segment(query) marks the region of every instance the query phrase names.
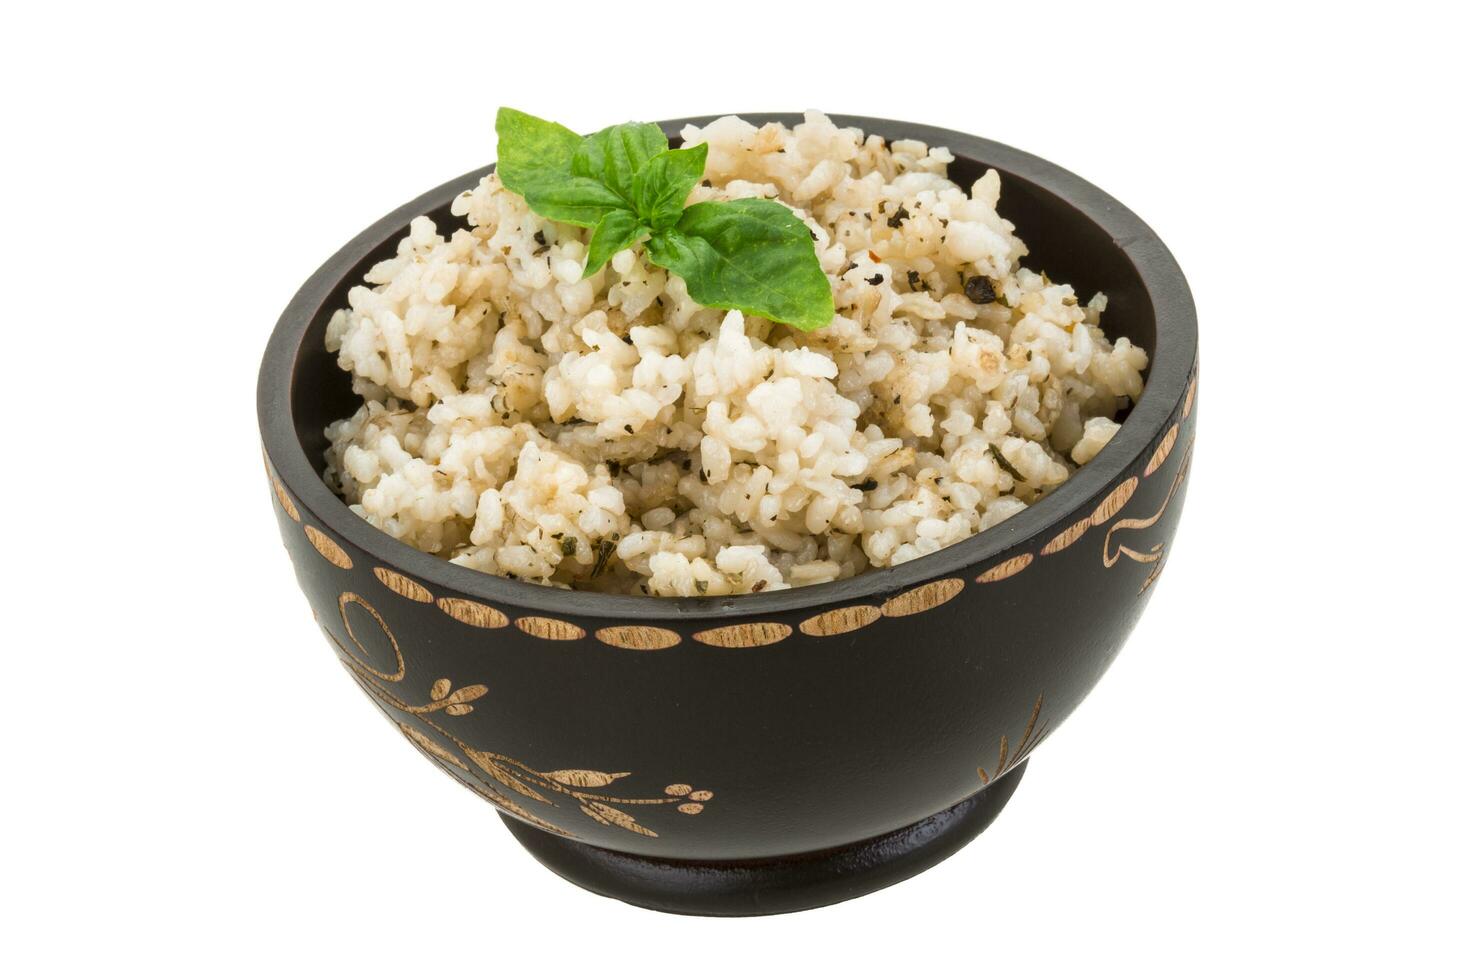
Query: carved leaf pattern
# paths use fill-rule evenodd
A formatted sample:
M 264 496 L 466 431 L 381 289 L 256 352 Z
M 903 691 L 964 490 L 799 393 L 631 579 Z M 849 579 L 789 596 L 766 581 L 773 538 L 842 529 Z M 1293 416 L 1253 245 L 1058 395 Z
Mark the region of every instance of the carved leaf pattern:
M 475 749 L 467 749 L 466 753 L 472 761 L 495 780 L 518 794 L 543 803 L 551 803 L 548 799 L 519 779 L 503 766 L 499 762 L 493 755 Z
M 606 786 L 618 779 L 627 776 L 629 772 L 607 773 L 593 770 L 573 769 L 565 769 L 541 773 L 547 778 L 564 785 L 582 788 L 598 788 Z
M 357 640 L 345 611 L 349 603 L 361 604 L 393 645 L 397 670 L 390 674 L 374 669 L 351 652 L 331 631 L 323 630 L 338 649 L 341 660 L 359 686 L 392 718 L 392 711 L 405 712 L 445 738 L 445 743 L 406 722 L 397 723 L 402 733 L 434 763 L 495 806 L 549 832 L 571 837 L 571 832 L 546 821 L 500 790 L 553 807 L 559 805 L 534 787 L 558 797 L 575 799 L 583 813 L 599 824 L 654 838 L 660 835 L 637 822 L 632 815 L 612 805 L 673 805 L 684 814 L 697 814 L 714 794 L 707 790 L 694 791 L 688 784 L 670 784 L 666 791 L 675 799 L 610 796 L 591 793 L 632 774 L 588 769 L 560 769 L 543 772 L 506 756 L 470 747 L 450 730 L 435 723 L 432 716 L 441 711 L 448 715 L 463 715 L 475 710 L 471 703 L 490 692 L 484 683 L 455 688 L 451 677 L 440 677 L 431 682 L 428 703 L 418 704 L 403 700 L 393 689 L 407 671 L 401 648 L 379 613 L 355 593 L 343 593 L 339 600 L 339 613 L 350 638 Z M 679 803 L 679 798 L 687 793 L 690 802 Z M 447 745 L 451 742 L 463 758 Z
M 464 763 L 430 737 L 409 725 L 400 722 L 399 726 L 404 735 L 420 749 L 434 758 L 463 770 L 467 768 Z
M 507 811 L 542 827 L 548 826 L 544 821 L 507 797 L 499 794 L 487 794 L 487 798 Z M 561 834 L 565 832 L 557 828 Z
M 658 837 L 656 833 L 638 824 L 629 814 L 603 803 L 593 800 L 584 800 L 581 806 L 582 811 L 604 825 L 616 826 L 641 835 L 651 837 Z
M 488 688 L 481 684 L 474 684 L 458 689 L 448 696 L 449 702 L 453 705 L 462 705 L 468 709 L 468 702 L 478 699 L 488 693 Z

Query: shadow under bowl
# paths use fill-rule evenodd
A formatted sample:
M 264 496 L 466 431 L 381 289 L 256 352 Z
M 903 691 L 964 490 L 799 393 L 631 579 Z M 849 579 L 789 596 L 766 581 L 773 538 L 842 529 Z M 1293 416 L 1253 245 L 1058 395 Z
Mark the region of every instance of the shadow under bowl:
M 498 808 L 523 844 L 554 871 L 593 891 L 665 911 L 723 915 L 766 914 L 831 904 L 891 884 L 940 861 L 981 831 L 1010 797 L 1028 756 L 1078 705 L 1116 656 L 1166 562 L 1184 498 L 1196 424 L 1197 328 L 1189 287 L 1168 250 L 1141 220 L 1099 189 L 1034 155 L 961 133 L 898 121 L 834 115 L 836 124 L 951 149 L 951 176 L 965 186 L 993 166 L 1002 176 L 1001 209 L 1031 248 L 1025 264 L 1075 286 L 1080 297 L 1107 292 L 1103 330 L 1142 345 L 1152 356 L 1144 393 L 1106 449 L 1045 499 L 991 530 L 922 559 L 830 584 L 738 597 L 667 599 L 562 591 L 471 571 L 412 549 L 362 521 L 321 481 L 324 427 L 358 407 L 347 377 L 324 347 L 325 324 L 370 266 L 393 253 L 411 218 L 426 213 L 443 229 L 458 225 L 448 205 L 491 167 L 455 178 L 375 222 L 328 260 L 293 297 L 270 338 L 259 376 L 258 412 L 278 523 L 302 589 L 335 653 L 362 689 L 425 757 Z M 798 114 L 756 114 L 745 119 L 796 124 Z M 668 134 L 713 117 L 662 122 Z

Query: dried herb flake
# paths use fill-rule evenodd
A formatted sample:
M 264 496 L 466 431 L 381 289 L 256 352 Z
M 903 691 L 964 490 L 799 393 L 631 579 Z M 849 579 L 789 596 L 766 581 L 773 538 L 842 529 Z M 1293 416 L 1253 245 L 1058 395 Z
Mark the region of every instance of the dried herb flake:
M 967 298 L 977 304 L 982 305 L 995 302 L 997 295 L 994 282 L 990 278 L 983 276 L 975 276 L 967 279 L 964 284 L 964 292 Z

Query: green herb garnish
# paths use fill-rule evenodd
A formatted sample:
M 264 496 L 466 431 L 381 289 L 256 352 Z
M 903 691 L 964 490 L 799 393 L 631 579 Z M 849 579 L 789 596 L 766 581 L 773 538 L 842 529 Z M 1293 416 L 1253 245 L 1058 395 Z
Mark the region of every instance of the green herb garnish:
M 661 129 L 649 123 L 624 123 L 584 138 L 557 124 L 502 106 L 497 115 L 498 173 L 505 188 L 522 195 L 533 212 L 551 220 L 593 229 L 583 278 L 594 274 L 617 252 L 645 240 L 648 260 L 683 278 L 692 299 L 710 308 L 735 309 L 809 331 L 827 326 L 835 314 L 831 286 L 817 259 L 810 230 L 789 208 L 765 198 L 702 203 L 685 208 L 684 201 L 703 175 L 707 145 L 670 150 Z
M 594 566 L 590 573 L 590 578 L 596 578 L 602 574 L 610 558 L 616 550 L 616 543 L 607 539 L 603 539 L 598 544 Z

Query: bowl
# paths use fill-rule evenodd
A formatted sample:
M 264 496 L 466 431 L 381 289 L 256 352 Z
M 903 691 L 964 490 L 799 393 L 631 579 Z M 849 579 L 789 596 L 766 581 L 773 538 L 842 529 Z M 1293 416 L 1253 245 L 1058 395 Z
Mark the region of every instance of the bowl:
M 1197 334 L 1190 289 L 1169 251 L 1140 219 L 1095 186 L 1040 158 L 975 136 L 901 121 L 834 115 L 836 124 L 950 148 L 953 177 L 966 186 L 990 166 L 1002 174 L 1001 210 L 1031 247 L 1026 265 L 1110 299 L 1103 327 L 1143 345 L 1152 354 L 1144 392 L 1108 446 L 1049 496 L 1002 524 L 925 558 L 834 583 L 738 597 L 656 598 L 562 591 L 465 569 L 402 544 L 354 515 L 320 478 L 325 426 L 356 408 L 349 381 L 323 345 L 326 322 L 370 266 L 389 255 L 415 215 L 450 227 L 449 202 L 492 168 L 448 181 L 372 224 L 328 260 L 293 297 L 269 340 L 259 375 L 258 411 L 275 514 L 301 588 L 333 653 L 414 750 L 497 808 L 518 841 L 551 870 L 592 891 L 663 911 L 718 915 L 767 914 L 831 904 L 892 884 L 938 862 L 976 837 L 1005 806 L 1033 753 L 1075 709 L 1117 655 L 1165 566 L 1185 495 L 1196 425 Z M 746 120 L 796 124 L 798 114 L 745 115 Z M 712 116 L 660 123 L 669 135 Z

